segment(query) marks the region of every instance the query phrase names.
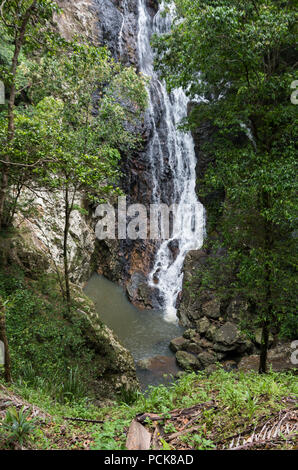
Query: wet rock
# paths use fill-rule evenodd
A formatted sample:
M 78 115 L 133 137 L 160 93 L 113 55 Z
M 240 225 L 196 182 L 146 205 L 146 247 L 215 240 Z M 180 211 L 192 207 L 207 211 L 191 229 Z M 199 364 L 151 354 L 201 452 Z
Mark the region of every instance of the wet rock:
M 197 336 L 197 334 L 196 330 L 192 329 L 188 329 L 184 332 L 183 337 L 190 340 Z
M 215 336 L 218 330 L 218 328 L 215 324 L 211 324 L 207 331 L 205 335 L 207 339 L 213 343 L 214 341 L 215 343 Z
M 199 353 L 203 352 L 203 348 L 196 342 L 188 342 L 184 349 L 188 352 L 195 354 L 199 354 Z
M 98 274 L 103 275 L 108 279 L 113 282 L 118 282 L 121 278 L 123 267 L 126 261 L 125 257 L 119 249 L 118 242 L 115 240 L 98 240 L 97 238 L 96 243 L 95 252 L 93 262 L 98 273 Z
M 220 316 L 220 301 L 217 299 L 213 299 L 209 301 L 202 304 L 202 314 L 207 317 L 214 319 L 218 319 Z
M 119 35 L 121 28 L 123 18 L 121 14 L 114 4 L 109 0 L 96 0 L 96 6 L 99 20 L 100 24 L 100 42 L 103 44 L 108 46 L 114 56 L 118 57 Z
M 169 242 L 168 247 L 173 256 L 173 259 L 174 261 L 179 253 L 179 244 L 178 240 L 173 240 Z
M 210 325 L 210 322 L 207 317 L 203 317 L 202 319 L 197 321 L 196 323 L 196 327 L 199 333 L 202 335 L 206 333 Z
M 137 367 L 142 370 L 146 371 L 150 371 L 152 373 L 156 376 L 162 376 L 165 374 L 170 374 L 175 375 L 178 371 L 176 361 L 174 356 L 154 356 L 156 357 L 146 358 L 141 360 L 137 362 Z
M 198 355 L 198 359 L 203 368 L 205 368 L 211 364 L 214 364 L 216 361 L 217 363 L 217 357 L 215 353 L 211 351 L 204 351 Z
M 150 308 L 153 307 L 152 301 L 153 297 L 153 293 L 154 289 L 148 285 L 147 277 L 141 272 L 136 272 L 131 276 L 131 281 L 127 285 L 126 290 L 129 298 L 133 304 L 148 307 Z
M 178 352 L 176 351 L 182 350 L 187 346 L 189 342 L 190 341 L 183 337 L 177 337 L 170 342 L 170 349 L 174 352 Z
M 159 3 L 158 0 L 146 0 L 146 4 L 148 9 L 149 9 L 150 14 L 153 16 L 157 13 L 159 7 Z
M 202 367 L 199 361 L 196 356 L 192 354 L 185 351 L 178 351 L 176 354 L 176 359 L 178 364 L 182 369 L 187 370 L 198 370 Z
M 220 343 L 225 346 L 229 347 L 237 343 L 240 337 L 240 333 L 236 325 L 230 322 L 227 322 L 217 330 L 214 336 L 214 339 L 216 343 Z

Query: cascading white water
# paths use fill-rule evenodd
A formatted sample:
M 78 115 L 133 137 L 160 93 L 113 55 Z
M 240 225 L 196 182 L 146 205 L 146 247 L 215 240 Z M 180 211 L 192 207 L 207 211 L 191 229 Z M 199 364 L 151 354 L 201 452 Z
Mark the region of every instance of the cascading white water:
M 148 117 L 152 130 L 152 135 L 147 150 L 151 165 L 153 186 L 152 197 L 152 204 L 169 202 L 177 205 L 176 220 L 170 239 L 162 242 L 157 252 L 154 267 L 149 277 L 150 286 L 158 288 L 162 298 L 166 321 L 177 322 L 176 311 L 177 298 L 182 289 L 183 277 L 183 264 L 187 253 L 191 250 L 201 249 L 203 243 L 205 222 L 204 208 L 197 198 L 195 189 L 196 181 L 196 159 L 193 139 L 190 133 L 185 133 L 177 130 L 177 126 L 187 115 L 188 99 L 182 89 L 176 90 L 169 95 L 164 84 L 160 80 L 153 66 L 154 57 L 150 44 L 152 33 L 161 34 L 169 30 L 171 23 L 171 15 L 165 16 L 161 14 L 164 8 L 163 3 L 153 19 L 146 8 L 145 0 L 138 0 L 139 19 L 138 24 L 138 49 L 140 68 L 141 72 L 150 77 L 149 102 Z M 167 167 L 167 179 L 171 181 L 171 194 L 164 194 L 162 180 L 165 163 Z M 154 103 L 160 103 L 163 115 L 163 128 L 160 122 L 160 109 L 157 117 Z M 172 243 L 176 244 L 175 255 L 173 255 Z
M 125 19 L 127 14 L 127 0 L 123 0 L 123 13 L 121 13 L 122 17 L 122 22 L 119 33 L 118 46 L 119 59 L 120 58 L 121 58 L 123 51 L 123 31 L 125 23 Z

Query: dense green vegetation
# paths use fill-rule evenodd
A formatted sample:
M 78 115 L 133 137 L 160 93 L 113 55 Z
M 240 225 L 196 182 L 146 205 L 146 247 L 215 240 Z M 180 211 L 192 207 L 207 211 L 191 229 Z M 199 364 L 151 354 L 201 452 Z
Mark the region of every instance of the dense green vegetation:
M 137 75 L 133 68 L 126 68 L 115 62 L 106 48 L 86 44 L 83 37 L 72 41 L 66 41 L 57 33 L 53 20 L 53 14 L 62 14 L 56 2 L 48 0 L 26 0 L 1 2 L 0 36 L 0 80 L 5 84 L 6 104 L 0 107 L 0 235 L 5 238 L 11 229 L 15 214 L 28 214 L 28 204 L 19 201 L 24 188 L 35 194 L 41 189 L 62 195 L 64 232 L 60 245 L 64 265 L 63 276 L 56 265 L 56 272 L 61 290 L 59 295 L 53 286 L 52 296 L 57 295 L 61 321 L 69 320 L 75 307 L 71 298 L 70 274 L 68 241 L 71 215 L 75 209 L 84 212 L 83 208 L 76 203 L 78 197 L 91 204 L 120 193 L 118 185 L 120 153 L 138 145 L 138 136 L 134 130 L 147 99 L 143 78 Z M 38 312 L 37 323 L 32 328 L 40 326 L 43 336 L 52 331 L 57 333 L 59 322 L 52 324 L 48 318 L 57 317 L 58 309 L 45 305 L 20 283 L 9 293 L 13 298 L 0 297 L 0 337 L 6 345 L 5 377 L 10 381 L 11 375 L 5 320 L 6 311 L 8 336 L 11 328 L 15 329 L 12 342 L 20 340 L 21 330 L 34 312 Z M 23 345 L 12 344 L 12 367 L 16 371 L 23 356 L 24 363 L 30 338 L 23 335 Z M 72 318 L 73 338 L 69 338 L 67 334 L 60 354 L 68 348 L 81 350 L 76 336 L 82 325 L 75 325 Z M 37 353 L 32 375 L 39 373 L 35 366 L 43 369 L 45 357 L 52 357 L 50 352 L 45 346 L 42 360 Z M 0 252 L 5 275 L 5 252 Z M 59 304 L 62 295 L 66 304 L 66 309 Z M 17 349 L 24 351 L 16 361 Z M 17 306 L 15 312 L 9 302 Z M 14 312 L 16 317 L 9 325 Z M 42 315 L 46 324 L 42 327 Z
M 107 50 L 82 43 L 65 41 L 54 30 L 50 21 L 54 12 L 60 13 L 56 3 L 49 0 L 2 3 L 0 31 L 3 40 L 0 51 L 0 80 L 4 83 L 7 94 L 7 106 L 1 106 L 0 121 L 0 157 L 1 171 L 0 194 L 0 229 L 11 225 L 16 210 L 22 211 L 22 205 L 18 205 L 18 200 L 23 188 L 48 188 L 52 191 L 62 191 L 64 199 L 64 237 L 63 241 L 64 277 L 63 294 L 70 309 L 68 245 L 69 223 L 78 191 L 94 202 L 105 196 L 120 193 L 117 185 L 119 152 L 134 147 L 138 140 L 136 135 L 127 130 L 128 122 L 132 128 L 146 104 L 146 93 L 143 79 L 131 68 L 123 68 L 113 61 Z
M 208 235 L 204 248 L 210 256 L 194 278 L 196 285 L 216 291 L 221 300 L 244 299 L 249 305 L 250 316 L 241 319 L 241 326 L 248 335 L 257 328 L 262 327 L 260 373 L 226 372 L 219 364 L 215 372 L 184 373 L 169 386 L 150 387 L 144 395 L 136 388 L 114 388 L 111 375 L 123 372 L 116 369 L 115 353 L 106 337 L 100 334 L 102 323 L 98 320 L 98 331 L 90 323 L 91 304 L 70 281 L 69 243 L 70 219 L 76 209 L 85 215 L 97 203 L 122 194 L 119 185 L 121 156 L 139 147 L 140 137 L 137 132 L 147 100 L 146 81 L 133 67 L 125 67 L 115 61 L 107 49 L 90 45 L 81 37 L 68 42 L 57 33 L 52 15 L 62 13 L 54 0 L 0 0 L 0 81 L 5 84 L 6 104 L 0 106 L 0 337 L 5 345 L 6 358 L 3 377 L 0 365 L 0 399 L 12 406 L 0 408 L 0 448 L 125 450 L 129 424 L 140 413 L 150 413 L 143 424 L 156 439 L 156 445 L 163 450 L 188 449 L 205 450 L 228 448 L 235 437 L 249 438 L 255 430 L 270 429 L 276 431 L 268 443 L 263 434 L 256 444 L 276 449 L 293 449 L 292 415 L 297 397 L 297 379 L 294 373 L 276 373 L 267 370 L 267 353 L 270 333 L 297 340 L 297 178 L 297 108 L 291 98 L 297 67 L 296 49 L 297 21 L 296 2 L 290 0 L 175 0 L 177 16 L 170 32 L 153 40 L 158 56 L 156 65 L 170 88 L 183 87 L 193 101 L 188 119 L 181 126 L 196 135 L 203 125 L 211 132 L 199 148 L 209 162 L 198 182 L 199 197 L 207 203 Z M 20 198 L 24 190 L 62 195 L 63 238 L 58 242 L 63 268 L 37 257 L 36 263 L 23 263 L 19 256 L 29 247 L 20 247 L 27 234 L 13 225 L 17 215 L 27 216 L 32 208 Z M 77 204 L 78 197 L 86 203 L 84 209 Z M 193 407 L 196 414 L 182 414 Z M 158 420 L 150 419 L 152 413 L 158 414 Z
M 206 123 L 213 129 L 212 138 L 205 142 L 203 150 L 209 155 L 210 164 L 199 184 L 201 196 L 217 191 L 225 197 L 210 205 L 209 235 L 216 228 L 218 236 L 206 242 L 214 253 L 225 250 L 225 256 L 213 256 L 203 274 L 202 285 L 213 287 L 225 298 L 232 294 L 247 299 L 256 315 L 247 322 L 252 326 L 257 323 L 263 330 L 260 371 L 265 372 L 269 331 L 274 328 L 294 337 L 297 335 L 297 211 L 297 108 L 291 101 L 291 85 L 297 76 L 296 48 L 297 22 L 296 2 L 273 0 L 250 1 L 222 0 L 176 0 L 177 16 L 171 32 L 154 40 L 159 56 L 157 63 L 170 88 L 181 86 L 188 90 L 190 98 L 202 97 L 203 101 L 198 105 L 194 105 L 186 126 L 194 130 Z M 216 211 L 216 217 L 212 217 L 212 209 Z
M 164 386 L 151 387 L 146 395 L 137 392 L 124 395 L 122 399 L 101 408 L 94 406 L 85 398 L 77 399 L 71 404 L 50 399 L 42 390 L 38 392 L 23 383 L 16 384 L 11 390 L 33 403 L 49 414 L 42 425 L 42 418 L 38 417 L 33 420 L 34 428 L 27 432 L 25 442 L 26 448 L 41 449 L 84 449 L 119 450 L 124 449 L 129 425 L 138 413 L 156 413 L 161 417 L 159 423 L 160 427 L 159 444 L 163 450 L 180 449 L 191 449 L 204 450 L 228 447 L 233 437 L 241 434 L 245 437 L 249 437 L 255 429 L 261 429 L 266 422 L 271 424 L 271 430 L 276 422 L 278 423 L 285 410 L 289 412 L 293 409 L 294 397 L 297 392 L 297 382 L 291 373 L 278 374 L 272 373 L 261 376 L 256 373 L 228 373 L 220 369 L 209 376 L 202 372 L 198 374 L 186 374 L 169 388 Z M 169 436 L 178 430 L 184 422 L 171 418 L 173 410 L 189 408 L 202 403 L 202 410 L 192 424 L 193 429 L 180 436 L 177 440 L 169 442 Z M 9 428 L 10 416 L 5 427 L 0 429 L 0 442 L 5 440 L 7 447 L 15 444 L 15 435 L 6 438 L 13 429 Z M 283 449 L 292 448 L 291 439 L 281 430 L 273 447 Z M 96 420 L 100 423 L 93 423 L 74 421 L 66 421 L 63 417 Z M 156 424 L 148 418 L 145 423 L 148 430 L 153 431 Z M 22 428 L 18 426 L 20 433 Z
M 111 354 L 103 338 L 95 338 L 90 322 L 85 314 L 92 306 L 90 302 L 78 292 L 73 302 L 70 319 L 66 316 L 67 308 L 59 291 L 59 285 L 54 275 L 45 274 L 38 276 L 38 280 L 30 279 L 18 268 L 14 267 L 0 271 L 0 297 L 6 308 L 6 330 L 9 344 L 12 368 L 11 372 L 13 378 L 16 383 L 36 389 L 60 402 L 70 402 L 75 398 L 86 396 L 94 398 L 99 391 L 96 381 L 110 365 L 111 359 Z

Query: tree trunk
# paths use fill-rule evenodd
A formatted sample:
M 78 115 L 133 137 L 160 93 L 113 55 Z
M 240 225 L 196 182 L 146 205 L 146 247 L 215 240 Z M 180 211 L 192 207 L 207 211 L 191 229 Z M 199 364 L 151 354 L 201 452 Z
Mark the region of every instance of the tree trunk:
M 8 189 L 9 185 L 10 159 L 8 153 L 4 157 L 5 162 L 2 169 L 2 176 L 0 190 L 0 230 L 2 229 L 4 216 L 5 207 L 5 203 L 7 198 Z M 14 112 L 15 98 L 16 90 L 14 82 L 11 88 L 9 101 L 8 106 L 8 127 L 7 142 L 8 144 L 13 141 L 15 128 L 14 125 Z M 17 61 L 18 54 L 16 58 Z M 13 76 L 13 81 L 15 78 Z
M 260 374 L 267 373 L 267 357 L 268 353 L 269 337 L 269 333 L 268 326 L 267 322 L 264 322 L 263 325 L 262 329 L 261 348 L 260 355 L 259 372 Z
M 5 314 L 5 307 L 3 304 L 2 298 L 0 296 L 0 341 L 2 341 L 4 346 L 4 376 L 5 380 L 8 384 L 11 383 L 12 379 L 11 372 L 11 362 L 8 342 L 6 333 Z
M 69 191 L 66 187 L 65 194 L 65 223 L 64 228 L 63 251 L 64 267 L 65 289 L 65 294 L 67 306 L 68 314 L 70 311 L 71 301 L 70 286 L 69 275 L 68 250 L 68 239 L 70 219 L 69 196 Z
M 272 327 L 274 320 L 273 308 L 272 287 L 272 280 L 271 261 L 272 257 L 271 253 L 273 242 L 273 229 L 271 224 L 267 219 L 265 222 L 265 236 L 264 245 L 266 258 L 265 273 L 265 285 L 266 293 L 265 297 L 264 314 L 262 325 L 262 332 L 261 345 L 259 369 L 259 374 L 267 373 L 267 359 L 269 343 L 269 328 Z M 264 207 L 270 208 L 270 197 L 268 193 L 264 191 L 263 195 L 263 199 Z

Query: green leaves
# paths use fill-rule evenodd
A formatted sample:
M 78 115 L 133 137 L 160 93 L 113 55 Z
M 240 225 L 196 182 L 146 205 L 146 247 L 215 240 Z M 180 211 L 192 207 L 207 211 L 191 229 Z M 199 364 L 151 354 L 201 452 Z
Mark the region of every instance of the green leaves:
M 2 425 L 9 435 L 9 439 L 17 441 L 21 446 L 25 440 L 29 438 L 30 434 L 35 430 L 35 425 L 33 421 L 30 421 L 30 410 L 25 411 L 25 406 L 18 410 L 14 407 L 9 408 L 6 413 L 4 421 Z
M 226 255 L 211 259 L 203 274 L 198 274 L 204 287 L 214 288 L 225 297 L 240 295 L 248 300 L 259 321 L 265 320 L 277 327 L 295 308 L 296 299 L 295 295 L 297 278 L 293 261 L 298 239 L 294 236 L 297 225 L 297 108 L 290 102 L 291 82 L 296 78 L 296 41 L 295 36 L 297 13 L 293 2 L 232 0 L 175 0 L 177 16 L 171 32 L 159 38 L 154 38 L 153 43 L 159 55 L 157 63 L 170 88 L 181 86 L 188 90 L 188 95 L 196 101 L 199 95 L 203 101 L 193 105 L 188 124 L 193 131 L 211 128 L 211 137 L 204 139 L 200 148 L 209 164 L 198 184 L 200 194 L 207 196 L 207 212 L 210 230 L 216 228 L 221 242 L 207 242 L 212 253 L 216 253 L 220 247 L 225 249 Z M 215 199 L 216 192 L 222 194 L 222 200 Z

